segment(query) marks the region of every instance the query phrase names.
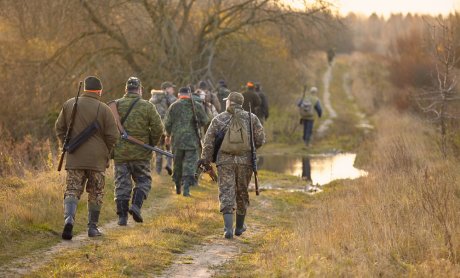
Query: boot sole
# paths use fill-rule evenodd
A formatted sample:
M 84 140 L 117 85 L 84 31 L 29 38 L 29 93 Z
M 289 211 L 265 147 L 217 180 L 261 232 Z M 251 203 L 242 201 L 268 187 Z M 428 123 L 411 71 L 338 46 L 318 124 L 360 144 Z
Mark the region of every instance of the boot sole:
M 73 236 L 72 234 L 73 226 L 72 224 L 68 223 L 69 224 L 65 224 L 62 235 L 62 239 L 67 240 L 71 240 Z
M 240 232 L 235 231 L 235 233 L 233 233 L 237 236 L 241 236 L 246 230 L 244 230 Z
M 141 223 L 143 222 L 143 218 L 138 214 L 134 211 L 130 209 L 129 212 L 132 216 L 135 222 Z

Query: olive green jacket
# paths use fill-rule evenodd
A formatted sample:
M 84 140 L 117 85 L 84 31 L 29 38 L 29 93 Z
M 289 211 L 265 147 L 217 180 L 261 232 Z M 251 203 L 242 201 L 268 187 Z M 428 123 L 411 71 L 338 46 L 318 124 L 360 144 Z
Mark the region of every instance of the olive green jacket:
M 67 154 L 65 168 L 66 170 L 85 169 L 99 171 L 105 171 L 109 158 L 109 154 L 117 140 L 119 133 L 112 113 L 109 107 L 104 103 L 99 100 L 99 96 L 94 93 L 83 93 L 78 100 L 77 110 L 73 124 L 73 128 L 70 138 L 73 138 L 80 133 L 96 119 L 101 129 L 97 132 L 85 142 L 75 151 L 71 154 Z M 76 102 L 74 97 L 65 102 L 55 124 L 56 134 L 62 145 L 70 121 L 73 105 Z

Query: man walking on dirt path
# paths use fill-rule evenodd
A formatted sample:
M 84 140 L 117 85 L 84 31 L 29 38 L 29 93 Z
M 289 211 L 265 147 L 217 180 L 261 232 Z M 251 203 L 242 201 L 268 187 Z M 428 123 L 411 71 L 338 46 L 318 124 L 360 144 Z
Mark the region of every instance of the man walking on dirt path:
M 249 106 L 251 106 L 251 111 L 255 112 L 261 104 L 261 100 L 259 96 L 255 91 L 255 85 L 253 82 L 249 81 L 246 85 L 246 90 L 243 94 L 244 98 L 244 103 L 242 107 L 245 111 L 249 111 Z
M 322 115 L 322 110 L 320 102 L 316 95 L 318 91 L 316 87 L 311 87 L 310 94 L 305 96 L 305 92 L 302 98 L 298 101 L 297 105 L 299 109 L 299 113 L 301 118 L 299 123 L 302 124 L 304 128 L 303 131 L 303 140 L 306 146 L 311 146 L 311 140 L 313 131 L 313 127 L 315 118 L 314 112 L 316 112 L 320 119 Z
M 108 106 L 100 101 L 102 90 L 102 83 L 97 77 L 89 76 L 84 81 L 84 92 L 78 99 L 76 110 L 73 121 L 71 120 L 73 107 L 77 98 L 72 98 L 66 101 L 63 106 L 55 125 L 57 137 L 63 144 L 70 121 L 74 122 L 70 138 L 74 138 L 83 133 L 85 129 L 95 123 L 97 123 L 98 127 L 95 133 L 88 136 L 86 140 L 73 151 L 68 151 L 65 168 L 67 170 L 66 185 L 66 189 L 64 195 L 64 217 L 65 221 L 62 236 L 63 239 L 68 240 L 72 239 L 73 235 L 72 231 L 73 229 L 78 202 L 85 187 L 88 194 L 88 237 L 100 236 L 101 234 L 97 226 L 103 200 L 105 181 L 105 171 L 108 166 L 110 153 L 119 136 L 115 120 Z
M 195 185 L 196 164 L 198 160 L 198 150 L 200 147 L 199 131 L 196 129 L 208 124 L 209 121 L 202 105 L 197 101 L 191 98 L 192 94 L 187 86 L 179 89 L 179 100 L 172 104 L 168 110 L 165 117 L 165 128 L 166 136 L 165 143 L 171 144 L 174 155 L 173 179 L 176 187 L 176 194 L 181 194 L 181 187 L 183 184 L 183 196 L 190 197 L 190 186 Z
M 228 239 L 233 238 L 233 214 L 236 206 L 236 222 L 235 235 L 240 236 L 246 229 L 244 222 L 249 202 L 248 186 L 252 176 L 253 171 L 252 166 L 252 158 L 249 133 L 250 127 L 249 113 L 243 110 L 242 106 L 244 102 L 244 98 L 242 94 L 233 91 L 226 99 L 226 110 L 213 119 L 205 136 L 203 151 L 199 164 L 204 165 L 209 165 L 213 160 L 213 155 L 215 151 L 217 152 L 217 157 L 215 162 L 218 170 L 218 175 L 220 210 L 223 215 L 225 231 L 224 236 Z M 254 144 L 257 149 L 265 143 L 265 135 L 263 127 L 256 115 L 251 114 L 253 126 L 252 129 L 254 133 Z M 217 134 L 223 131 L 225 134 L 222 144 L 218 150 L 215 150 L 215 141 Z
M 141 208 L 151 189 L 152 178 L 151 177 L 150 163 L 152 156 L 152 151 L 126 140 L 119 140 L 114 149 L 115 195 L 117 214 L 119 217 L 118 225 L 123 226 L 127 225 L 128 215 L 128 211 L 133 217 L 134 221 L 139 222 L 144 222 L 141 213 Z M 159 115 L 154 105 L 148 101 L 142 99 L 142 90 L 141 81 L 136 77 L 130 77 L 126 83 L 125 94 L 122 98 L 115 100 L 117 110 L 126 133 L 150 145 L 156 145 L 163 133 L 164 128 Z M 129 208 L 129 201 L 132 195 L 131 205 Z M 132 181 L 136 184 L 133 189 Z
M 253 112 L 256 114 L 260 121 L 263 126 L 265 122 L 268 118 L 269 114 L 269 110 L 267 98 L 261 87 L 260 83 L 259 82 L 255 82 L 255 91 L 256 93 L 259 97 L 261 101 L 261 105 L 257 107 L 257 109 Z
M 170 82 L 163 82 L 161 85 L 161 91 L 152 90 L 151 93 L 152 95 L 149 101 L 154 104 L 163 122 L 168 109 L 172 103 L 173 103 L 178 99 L 174 95 L 174 90 L 175 86 Z M 161 174 L 161 172 L 163 165 L 163 155 L 156 153 L 156 170 L 157 174 Z M 166 164 L 165 169 L 169 175 L 172 175 L 172 158 L 166 156 Z M 169 151 L 170 146 L 165 144 L 164 139 L 163 135 L 158 146 L 164 149 Z

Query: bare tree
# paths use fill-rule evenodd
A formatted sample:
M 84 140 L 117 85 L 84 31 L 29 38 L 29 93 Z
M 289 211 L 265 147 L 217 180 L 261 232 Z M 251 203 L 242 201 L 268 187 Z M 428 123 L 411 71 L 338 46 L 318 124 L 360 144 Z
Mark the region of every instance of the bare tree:
M 435 68 L 433 76 L 433 85 L 431 88 L 422 90 L 416 97 L 417 101 L 423 112 L 427 113 L 432 121 L 439 125 L 441 140 L 441 148 L 442 154 L 446 157 L 448 152 L 447 148 L 448 142 L 448 119 L 460 119 L 460 113 L 451 107 L 454 102 L 460 100 L 456 87 L 457 83 L 457 79 L 455 71 L 455 66 L 458 62 L 458 58 L 456 55 L 457 44 L 456 46 L 455 33 L 452 25 L 445 21 L 438 19 L 430 27 L 429 50 L 433 57 L 433 61 Z

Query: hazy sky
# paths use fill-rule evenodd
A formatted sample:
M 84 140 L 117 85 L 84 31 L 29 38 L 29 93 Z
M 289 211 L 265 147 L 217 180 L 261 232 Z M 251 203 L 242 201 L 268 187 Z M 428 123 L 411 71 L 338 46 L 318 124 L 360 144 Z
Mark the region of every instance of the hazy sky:
M 388 16 L 392 13 L 416 13 L 437 15 L 438 14 L 448 14 L 456 9 L 460 9 L 460 0 L 325 0 L 334 4 L 341 14 L 345 15 L 351 12 L 369 15 L 375 12 L 380 15 Z M 294 6 L 299 7 L 303 5 L 304 0 L 284 0 Z M 307 0 L 307 2 L 311 2 L 314 0 Z
M 332 0 L 336 4 L 342 14 L 346 14 L 350 12 L 362 13 L 368 15 L 374 12 L 387 16 L 392 13 L 400 13 L 398 12 L 407 13 L 440 14 L 447 14 L 455 10 L 456 4 L 459 4 L 460 0 Z

